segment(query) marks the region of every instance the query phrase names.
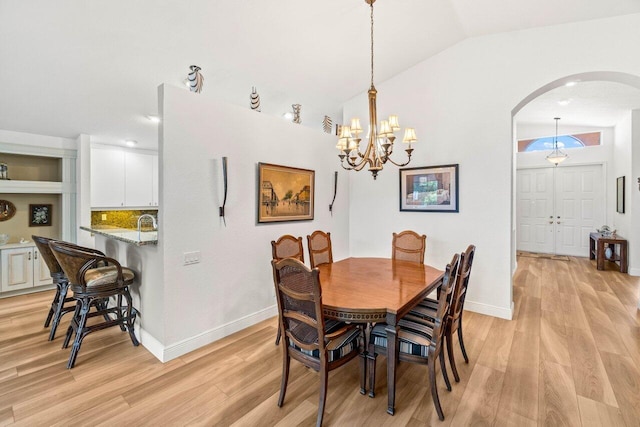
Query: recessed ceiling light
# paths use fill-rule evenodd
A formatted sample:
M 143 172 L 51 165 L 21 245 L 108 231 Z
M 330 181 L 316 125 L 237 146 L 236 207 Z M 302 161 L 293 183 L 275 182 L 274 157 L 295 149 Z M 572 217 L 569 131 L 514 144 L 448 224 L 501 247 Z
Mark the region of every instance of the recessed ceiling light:
M 283 118 L 287 120 L 292 120 L 293 118 L 293 113 L 291 112 L 287 112 L 283 114 Z
M 133 140 L 126 140 L 125 142 L 127 146 L 132 147 L 137 145 L 138 143 L 137 141 Z
M 160 118 L 157 116 L 153 115 L 150 115 L 146 116 L 148 120 L 152 121 L 150 122 L 158 123 L 160 122 Z
M 562 99 L 564 100 L 559 100 L 558 103 L 559 105 L 564 106 L 568 105 L 571 101 L 571 99 Z
M 565 86 L 570 87 L 574 86 L 578 83 L 575 81 L 569 81 L 571 82 L 567 82 L 565 85 Z

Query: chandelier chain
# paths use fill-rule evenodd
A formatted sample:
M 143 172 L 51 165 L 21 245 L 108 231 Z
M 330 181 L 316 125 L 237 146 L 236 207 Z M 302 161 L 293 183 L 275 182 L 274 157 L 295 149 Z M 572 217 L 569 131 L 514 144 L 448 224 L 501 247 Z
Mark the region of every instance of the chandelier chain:
M 374 26 L 373 5 L 373 1 L 371 1 L 370 6 L 370 14 L 371 28 L 370 32 L 371 44 L 371 79 L 371 87 L 375 86 L 374 85 Z

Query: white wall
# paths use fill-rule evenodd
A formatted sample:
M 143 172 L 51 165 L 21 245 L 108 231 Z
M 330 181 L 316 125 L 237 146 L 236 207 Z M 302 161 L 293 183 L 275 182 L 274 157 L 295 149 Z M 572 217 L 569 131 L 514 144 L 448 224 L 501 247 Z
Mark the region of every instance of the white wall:
M 164 297 L 152 311 L 148 307 L 142 315 L 164 324 L 164 336 L 160 338 L 171 358 L 264 318 L 277 315 L 272 278 L 270 241 L 284 234 L 302 236 L 306 243 L 306 235 L 317 229 L 331 232 L 335 260 L 349 256 L 349 203 L 347 179 L 344 170 L 339 173 L 338 195 L 332 217 L 328 209 L 333 192 L 333 173 L 339 168 L 334 137 L 314 130 L 237 106 L 215 102 L 180 88 L 164 85 L 159 88 L 159 100 L 162 119 L 159 149 L 161 167 L 160 190 L 159 247 L 164 266 L 163 283 L 140 292 L 162 293 Z M 258 161 L 315 170 L 315 219 L 311 221 L 257 225 L 256 220 L 257 179 L 256 174 Z M 222 156 L 228 157 L 229 188 L 226 211 L 227 223 L 226 228 L 217 214 L 222 201 L 220 163 Z M 183 252 L 200 251 L 202 263 L 183 266 Z
M 631 206 L 629 235 L 625 237 L 629 240 L 629 274 L 640 277 L 640 195 L 638 179 L 640 179 L 640 110 L 632 110 L 632 166 L 626 191 L 627 201 Z M 638 306 L 640 309 L 640 300 Z
M 352 255 L 388 255 L 391 231 L 409 228 L 427 234 L 427 263 L 444 266 L 454 251 L 462 251 L 470 242 L 477 245 L 472 283 L 467 300 L 467 308 L 504 317 L 511 316 L 510 231 L 511 221 L 512 134 L 511 111 L 524 99 L 539 88 L 562 77 L 591 71 L 612 70 L 640 76 L 640 56 L 629 54 L 637 50 L 636 41 L 640 39 L 640 14 L 622 17 L 549 27 L 468 39 L 395 77 L 377 85 L 380 117 L 397 112 L 404 126 L 415 125 L 419 140 L 411 166 L 460 163 L 460 214 L 402 212 L 398 211 L 398 173 L 395 167 L 387 166 L 375 182 L 364 172 L 352 174 L 351 195 L 350 245 Z M 366 92 L 345 104 L 344 121 L 353 116 L 367 117 Z
M 612 170 L 607 180 L 607 188 L 610 192 L 609 204 L 613 210 L 610 226 L 614 229 L 622 236 L 626 238 L 630 237 L 630 232 L 632 212 L 631 201 L 629 197 L 631 194 L 629 187 L 632 165 L 631 161 L 632 143 L 632 114 L 631 110 L 617 125 L 615 129 L 615 140 L 613 148 L 613 155 Z M 625 205 L 625 213 L 623 214 L 616 212 L 617 201 L 616 196 L 617 192 L 616 185 L 616 179 L 621 176 L 625 176 L 626 184 Z

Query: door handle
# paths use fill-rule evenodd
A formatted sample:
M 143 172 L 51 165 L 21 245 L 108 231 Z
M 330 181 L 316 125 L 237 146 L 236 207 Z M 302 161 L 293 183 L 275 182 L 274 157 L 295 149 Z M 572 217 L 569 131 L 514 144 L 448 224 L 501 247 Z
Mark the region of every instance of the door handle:
M 557 221 L 557 224 L 561 224 L 561 222 L 559 221 Z
M 553 224 L 553 221 L 549 221 L 549 224 Z
M 28 260 L 31 260 L 31 252 L 29 252 L 28 255 Z

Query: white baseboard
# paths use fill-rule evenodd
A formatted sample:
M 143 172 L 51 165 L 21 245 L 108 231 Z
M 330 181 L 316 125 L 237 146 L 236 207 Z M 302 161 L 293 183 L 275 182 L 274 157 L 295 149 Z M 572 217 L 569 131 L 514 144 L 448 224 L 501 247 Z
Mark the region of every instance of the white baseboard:
M 140 329 L 141 343 L 157 358 L 163 363 L 174 359 L 213 342 L 267 319 L 277 315 L 277 306 L 273 305 L 264 309 L 209 330 L 197 335 L 165 347 L 158 341 L 144 330 Z
M 510 308 L 506 308 L 480 303 L 467 300 L 465 302 L 464 309 L 481 314 L 492 316 L 509 320 L 513 320 L 513 314 L 514 306 L 512 301 Z
M 163 360 L 164 354 L 164 346 L 154 337 L 143 329 L 141 328 L 137 328 L 137 331 L 139 331 L 140 338 L 139 340 L 142 345 L 159 360 L 162 362 L 166 362 Z
M 640 268 L 629 268 L 628 273 L 630 276 L 634 276 L 636 277 L 640 276 Z

